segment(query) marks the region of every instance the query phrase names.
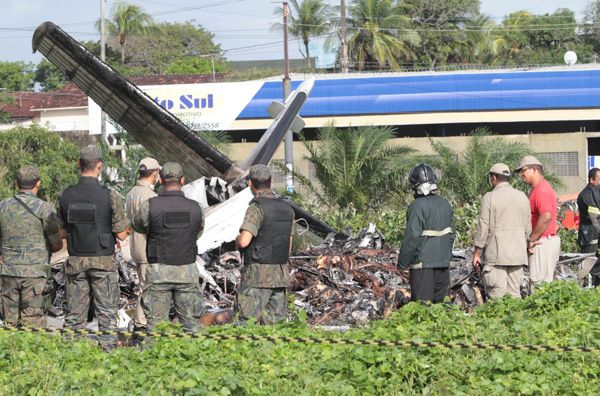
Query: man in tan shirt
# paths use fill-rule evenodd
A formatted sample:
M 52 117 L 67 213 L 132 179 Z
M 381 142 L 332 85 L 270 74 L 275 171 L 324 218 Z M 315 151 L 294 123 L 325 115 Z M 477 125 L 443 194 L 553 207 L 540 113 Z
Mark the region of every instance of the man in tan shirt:
M 138 167 L 139 177 L 136 184 L 127 195 L 125 208 L 128 219 L 132 222 L 136 213 L 143 203 L 149 199 L 158 195 L 154 191 L 154 187 L 159 180 L 160 165 L 156 159 L 147 157 L 141 160 Z M 146 273 L 147 267 L 146 242 L 147 238 L 145 234 L 133 232 L 130 237 L 130 248 L 132 259 L 137 264 L 137 268 L 140 285 L 140 293 L 138 297 L 134 318 L 134 326 L 137 328 L 144 328 L 148 325 L 141 305 L 141 291 L 146 279 Z
M 527 264 L 527 239 L 531 232 L 531 217 L 529 201 L 526 195 L 522 192 L 513 188 L 509 183 L 510 172 L 508 166 L 499 162 L 491 167 L 488 177 L 493 190 L 485 194 L 482 199 L 477 232 L 474 239 L 475 246 L 472 258 L 473 266 L 478 269 L 483 261 L 483 275 L 490 298 L 498 298 L 508 294 L 517 298 L 521 298 L 520 287 L 523 277 L 523 266 Z

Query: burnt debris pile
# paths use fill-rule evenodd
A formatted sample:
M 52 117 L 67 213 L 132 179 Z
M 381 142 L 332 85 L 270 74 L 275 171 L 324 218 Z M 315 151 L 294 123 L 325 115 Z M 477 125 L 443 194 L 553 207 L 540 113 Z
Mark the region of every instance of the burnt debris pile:
M 305 310 L 309 323 L 314 325 L 331 326 L 359 326 L 373 320 L 384 318 L 410 301 L 409 273 L 396 267 L 397 251 L 385 243 L 382 235 L 372 226 L 353 238 L 338 238 L 333 234 L 320 245 L 295 254 L 290 258 L 291 272 L 291 284 L 290 293 L 294 293 L 296 310 Z M 227 251 L 220 253 L 217 249 L 198 258 L 199 279 L 209 315 L 232 310 L 241 275 L 242 261 L 238 251 Z M 478 272 L 471 270 L 469 251 L 455 251 L 451 269 L 450 299 L 467 310 L 484 302 L 484 291 Z M 125 249 L 114 256 L 120 275 L 119 328 L 128 327 L 140 289 L 138 275 L 134 266 Z M 63 266 L 66 256 L 53 261 L 52 271 L 55 289 L 55 293 L 49 315 L 57 319 L 54 323 L 61 327 L 65 308 L 65 277 Z M 209 324 L 215 323 L 211 319 L 207 319 Z

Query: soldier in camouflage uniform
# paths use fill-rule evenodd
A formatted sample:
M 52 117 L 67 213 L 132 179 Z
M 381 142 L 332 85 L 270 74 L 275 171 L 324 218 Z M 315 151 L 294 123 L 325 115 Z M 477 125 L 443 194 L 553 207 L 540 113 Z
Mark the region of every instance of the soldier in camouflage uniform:
M 59 197 L 57 211 L 61 226 L 66 232 L 69 257 L 65 265 L 66 283 L 65 287 L 67 308 L 65 320 L 67 326 L 77 329 L 84 328 L 90 306 L 90 296 L 93 296 L 94 306 L 99 330 L 116 330 L 117 324 L 119 290 L 118 281 L 118 270 L 113 258 L 115 248 L 116 238 L 123 240 L 128 236 L 129 229 L 127 220 L 125 216 L 123 199 L 115 192 L 101 185 L 98 180 L 103 164 L 100 152 L 97 147 L 91 145 L 83 148 L 80 153 L 79 164 L 81 175 L 78 183 L 65 189 Z M 116 346 L 116 337 L 102 336 L 100 340 L 103 349 L 110 350 Z
M 26 324 L 40 327 L 45 326 L 45 314 L 50 302 L 48 293 L 52 282 L 49 261 L 51 253 L 62 249 L 62 243 L 56 213 L 50 204 L 36 197 L 40 184 L 40 176 L 37 168 L 32 165 L 25 165 L 18 170 L 16 176 L 19 192 L 13 197 L 0 201 L 0 241 L 1 283 L 1 296 L 3 316 L 9 324 Z
M 157 196 L 142 203 L 133 220 L 133 226 L 136 231 L 147 235 L 146 251 L 148 262 L 146 274 L 146 282 L 143 287 L 142 304 L 150 331 L 159 321 L 168 320 L 172 300 L 179 320 L 187 332 L 198 332 L 199 320 L 204 311 L 204 303 L 201 293 L 199 281 L 200 274 L 196 264 L 197 240 L 202 233 L 204 225 L 203 211 L 198 203 L 185 197 L 181 189 L 185 181 L 180 163 L 168 162 L 163 165 L 160 175 L 164 190 Z
M 242 320 L 252 317 L 257 319 L 259 323 L 270 324 L 287 319 L 287 310 L 286 291 L 290 284 L 290 268 L 288 262 L 291 247 L 294 216 L 293 210 L 288 202 L 275 196 L 271 189 L 271 173 L 266 165 L 253 165 L 249 171 L 249 185 L 255 197 L 250 203 L 236 241 L 237 246 L 241 249 L 244 263 L 240 285 L 237 295 L 235 307 L 237 313 Z

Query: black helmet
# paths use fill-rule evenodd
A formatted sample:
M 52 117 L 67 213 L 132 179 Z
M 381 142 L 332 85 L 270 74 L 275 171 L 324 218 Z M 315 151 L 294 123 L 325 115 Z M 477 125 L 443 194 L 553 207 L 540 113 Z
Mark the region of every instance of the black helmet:
M 437 178 L 432 167 L 429 164 L 421 163 L 417 165 L 410 171 L 408 179 L 413 189 L 415 189 L 419 186 L 426 183 L 435 184 L 437 180 Z

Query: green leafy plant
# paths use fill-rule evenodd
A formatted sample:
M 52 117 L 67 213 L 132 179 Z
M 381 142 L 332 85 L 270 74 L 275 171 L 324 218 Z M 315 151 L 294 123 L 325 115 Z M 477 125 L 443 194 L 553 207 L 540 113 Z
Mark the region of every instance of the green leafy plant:
M 227 341 L 156 338 L 141 348 L 120 348 L 108 355 L 86 340 L 65 341 L 58 336 L 0 330 L 0 395 L 38 394 L 125 394 L 136 395 L 209 394 L 362 394 L 419 394 L 436 395 L 459 394 L 595 394 L 600 387 L 600 360 L 597 354 L 585 353 L 485 350 L 458 350 L 335 345 L 233 340 Z M 311 336 L 344 340 L 376 339 L 456 342 L 600 347 L 600 290 L 580 290 L 575 283 L 555 282 L 545 286 L 524 300 L 504 298 L 477 308 L 468 316 L 456 305 L 440 304 L 432 306 L 410 303 L 384 320 L 340 333 L 311 328 L 302 320 L 271 326 L 260 326 L 251 323 L 243 326 L 226 325 L 207 328 L 203 332 L 231 335 L 304 337 Z M 161 330 L 171 332 L 182 331 L 171 325 L 164 325 Z
M 408 171 L 419 159 L 414 150 L 405 146 L 389 144 L 389 139 L 394 136 L 391 127 L 378 127 L 372 126 L 352 128 L 347 130 L 336 128 L 332 125 L 319 130 L 319 139 L 315 141 L 302 140 L 309 153 L 307 159 L 314 166 L 319 185 L 315 186 L 304 176 L 298 175 L 300 182 L 307 186 L 321 204 L 331 207 L 344 208 L 352 205 L 358 211 L 371 211 L 382 208 L 406 196 L 407 188 L 406 176 Z
M 432 158 L 432 164 L 442 172 L 438 185 L 443 195 L 460 204 L 477 200 L 486 192 L 491 189 L 487 177 L 489 170 L 494 163 L 502 162 L 508 165 L 510 169 L 515 169 L 525 155 L 533 154 L 529 146 L 523 143 L 508 141 L 500 137 L 491 136 L 489 130 L 485 128 L 480 128 L 473 131 L 470 139 L 465 150 L 459 153 L 440 141 L 430 138 L 431 145 L 437 155 Z M 563 183 L 545 167 L 545 178 L 556 188 L 561 187 Z M 525 191 L 529 188 L 517 177 L 513 177 L 511 182 L 515 187 Z
M 22 127 L 16 127 L 0 134 L 0 198 L 3 199 L 14 194 L 16 190 L 15 175 L 17 168 L 27 164 L 34 164 L 39 168 L 42 185 L 39 195 L 52 202 L 63 189 L 77 181 L 78 177 L 78 170 L 76 164 L 79 157 L 79 151 L 76 145 L 63 139 L 57 134 L 37 125 L 26 128 Z

